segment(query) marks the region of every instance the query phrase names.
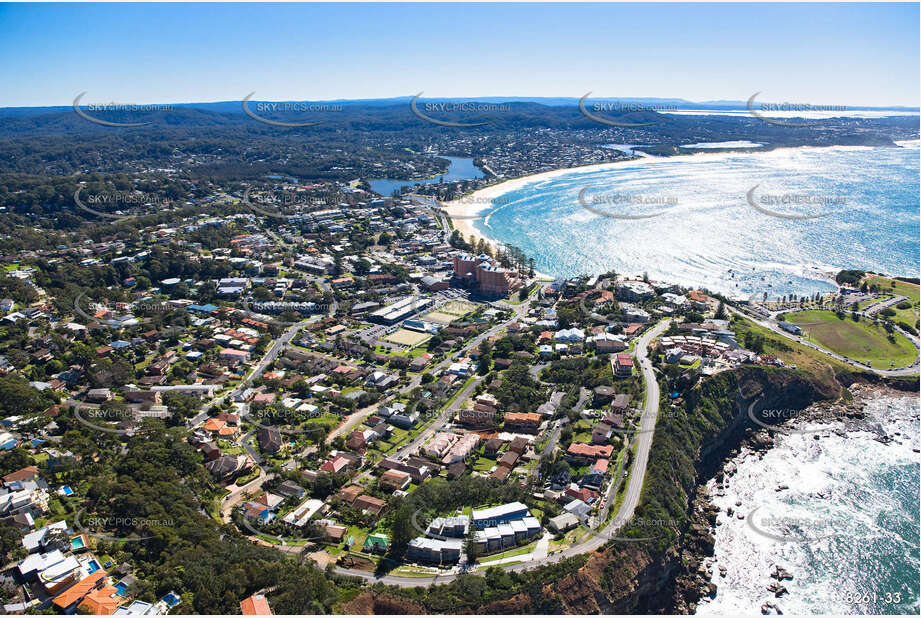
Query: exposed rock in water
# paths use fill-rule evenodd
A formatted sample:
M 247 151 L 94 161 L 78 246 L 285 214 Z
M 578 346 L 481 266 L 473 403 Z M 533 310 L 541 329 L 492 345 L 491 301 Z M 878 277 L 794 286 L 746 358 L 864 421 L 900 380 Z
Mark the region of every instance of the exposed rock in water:
M 770 577 L 779 581 L 786 580 L 793 580 L 793 575 L 789 572 L 783 568 L 778 565 L 775 565 L 774 570 L 771 574 Z
M 788 592 L 784 586 L 778 582 L 773 582 L 767 586 L 767 590 L 774 593 L 775 597 L 779 598 Z

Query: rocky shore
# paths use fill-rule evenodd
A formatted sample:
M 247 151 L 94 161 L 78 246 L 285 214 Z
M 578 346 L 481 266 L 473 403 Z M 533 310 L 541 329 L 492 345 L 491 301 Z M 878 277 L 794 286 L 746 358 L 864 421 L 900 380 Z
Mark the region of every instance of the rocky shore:
M 716 597 L 719 581 L 727 575 L 726 567 L 718 566 L 719 578 L 714 578 L 715 559 L 714 554 L 717 519 L 722 510 L 711 501 L 714 496 L 723 496 L 729 480 L 736 472 L 736 462 L 751 457 L 761 460 L 774 445 L 775 435 L 780 432 L 809 431 L 802 428 L 827 423 L 831 426 L 812 433 L 812 440 L 820 440 L 833 434 L 845 437 L 848 432 L 861 431 L 876 434 L 874 439 L 884 444 L 900 443 L 906 438 L 896 431 L 888 434 L 882 420 L 865 413 L 866 405 L 870 400 L 885 397 L 917 397 L 917 395 L 874 384 L 853 383 L 848 389 L 844 397 L 834 402 L 820 401 L 797 413 L 795 417 L 779 425 L 777 430 L 756 427 L 746 429 L 742 440 L 726 454 L 723 465 L 711 479 L 702 480 L 691 503 L 691 524 L 679 548 L 682 569 L 676 577 L 673 600 L 674 613 L 694 614 L 701 599 Z M 775 564 L 770 575 L 771 582 L 766 588 L 778 600 L 788 592 L 783 582 L 795 578 L 794 574 Z M 744 519 L 749 506 L 739 501 L 725 510 L 726 516 Z M 779 602 L 767 601 L 760 608 L 762 614 L 783 614 Z M 774 490 L 779 492 L 789 488 L 781 483 Z

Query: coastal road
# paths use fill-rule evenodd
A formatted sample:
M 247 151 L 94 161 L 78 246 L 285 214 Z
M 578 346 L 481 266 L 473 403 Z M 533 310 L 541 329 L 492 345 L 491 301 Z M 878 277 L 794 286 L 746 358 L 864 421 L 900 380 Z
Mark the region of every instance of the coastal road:
M 596 550 L 606 544 L 623 525 L 629 521 L 639 503 L 659 408 L 660 391 L 652 365 L 647 355 L 649 343 L 667 329 L 670 321 L 663 321 L 642 335 L 636 345 L 636 357 L 646 385 L 646 403 L 641 418 L 632 468 L 620 510 L 611 523 L 585 540 L 564 550 L 552 553 L 542 559 L 497 567 L 509 571 L 523 571 L 585 553 Z M 334 567 L 336 574 L 358 577 L 367 581 L 402 587 L 423 587 L 451 582 L 459 576 L 456 572 L 432 577 L 404 577 L 388 575 L 380 577 L 370 572 Z M 478 575 L 482 575 L 483 571 L 473 571 Z
M 750 320 L 763 327 L 788 339 L 796 342 L 853 367 L 886 377 L 912 376 L 917 374 L 919 370 L 917 361 L 906 367 L 891 369 L 875 369 L 853 359 L 848 358 L 817 345 L 798 335 L 788 332 L 781 328 L 776 320 L 766 320 L 762 318 L 753 316 L 737 308 L 727 305 L 730 312 Z M 920 340 L 897 326 L 893 326 L 895 330 L 904 336 L 918 349 Z M 861 311 L 856 313 L 868 319 L 875 319 Z M 789 309 L 784 312 L 792 312 L 799 311 L 799 309 Z
M 619 511 L 609 524 L 582 542 L 547 557 L 547 561 L 553 562 L 598 549 L 614 536 L 618 529 L 625 525 L 633 515 L 640 499 L 659 409 L 660 389 L 651 362 L 648 358 L 648 347 L 650 342 L 666 330 L 671 322 L 667 320 L 658 324 L 640 337 L 635 348 L 638 362 L 644 379 L 646 390 L 646 402 L 641 418 L 637 435 L 635 452 L 627 487 Z M 526 570 L 539 565 L 532 562 L 509 566 L 509 570 Z

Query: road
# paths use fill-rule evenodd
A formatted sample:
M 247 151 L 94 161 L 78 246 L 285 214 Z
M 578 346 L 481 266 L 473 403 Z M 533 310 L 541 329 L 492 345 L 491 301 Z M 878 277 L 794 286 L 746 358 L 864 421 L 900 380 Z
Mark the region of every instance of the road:
M 230 488 L 230 493 L 223 497 L 221 501 L 220 512 L 222 520 L 226 523 L 230 521 L 230 513 L 235 506 L 241 502 L 247 493 L 260 489 L 265 481 L 273 479 L 276 475 L 273 473 L 267 473 L 261 467 L 259 476 L 242 486 L 234 485 Z
M 877 302 L 864 308 L 863 312 L 869 315 L 873 315 L 881 310 L 899 303 L 909 298 L 903 296 L 897 295 L 892 298 Z
M 440 416 L 422 431 L 408 444 L 397 450 L 391 457 L 399 459 L 415 453 L 419 447 L 451 420 L 466 400 L 483 379 L 482 377 L 477 377 L 464 387 L 449 405 L 445 407 Z
M 800 309 L 789 309 L 771 314 L 772 319 L 768 320 L 753 316 L 734 307 L 728 306 L 729 311 L 750 320 L 763 327 L 788 339 L 796 342 L 853 367 L 885 377 L 914 376 L 919 372 L 917 361 L 906 367 L 891 369 L 876 369 L 853 359 L 848 358 L 817 345 L 802 337 L 786 331 L 780 327 L 777 321 L 772 318 L 777 313 L 786 313 L 798 311 Z M 917 348 L 920 346 L 918 338 L 902 330 L 897 326 L 893 326 L 895 330 L 904 336 Z M 856 312 L 867 319 L 876 319 L 863 312 Z
M 264 355 L 236 388 L 203 403 L 201 407 L 203 411 L 188 421 L 188 427 L 194 428 L 203 423 L 209 416 L 207 410 L 214 406 L 220 406 L 228 397 L 232 397 L 249 387 L 253 380 L 261 376 L 265 370 L 278 356 L 284 348 L 293 338 L 302 327 L 323 318 L 323 316 L 313 316 L 289 326 L 278 338 L 274 340 Z
M 244 435 L 239 441 L 239 442 L 256 465 L 262 466 L 263 461 L 258 452 L 254 449 L 250 443 L 250 439 L 255 435 L 255 430 Z
M 649 342 L 667 329 L 669 321 L 663 321 L 642 335 L 636 344 L 636 354 L 646 386 L 646 403 L 641 417 L 632 469 L 619 512 L 609 524 L 600 531 L 591 535 L 585 540 L 562 551 L 550 554 L 543 559 L 497 567 L 509 571 L 524 571 L 595 550 L 603 546 L 632 516 L 639 503 L 659 408 L 660 391 L 652 365 L 647 355 Z M 404 577 L 389 575 L 379 577 L 372 573 L 337 567 L 333 568 L 337 574 L 358 577 L 368 581 L 403 587 L 416 587 L 447 583 L 457 578 L 458 574 L 450 573 L 429 578 L 423 577 Z M 473 574 L 483 574 L 480 570 Z

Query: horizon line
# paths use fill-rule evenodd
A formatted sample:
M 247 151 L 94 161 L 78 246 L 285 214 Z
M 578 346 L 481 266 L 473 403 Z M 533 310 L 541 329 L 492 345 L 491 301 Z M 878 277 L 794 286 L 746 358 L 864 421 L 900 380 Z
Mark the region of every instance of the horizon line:
M 566 95 L 477 95 L 473 96 L 443 96 L 419 97 L 423 100 L 434 101 L 474 101 L 490 99 L 502 99 L 508 102 L 530 102 L 551 106 L 541 101 L 550 99 L 579 101 L 581 97 Z M 656 101 L 675 102 L 694 105 L 746 106 L 746 99 L 716 99 L 697 101 L 677 96 L 668 97 L 660 96 L 592 96 L 587 100 L 596 101 Z M 413 99 L 416 94 L 394 96 L 318 99 L 293 98 L 279 99 L 266 98 L 250 99 L 254 102 L 290 102 L 335 103 L 392 102 L 397 103 Z M 125 105 L 171 105 L 184 106 L 230 104 L 242 104 L 244 99 L 233 99 L 186 101 L 148 101 L 144 102 L 132 101 L 121 101 L 114 99 L 88 102 L 79 106 L 114 104 Z M 783 103 L 843 106 L 853 111 L 866 110 L 900 110 L 921 112 L 921 106 L 901 104 L 878 105 L 827 103 L 817 103 L 806 101 L 796 101 L 788 98 L 780 100 L 765 99 L 758 103 Z M 64 104 L 48 105 L 8 105 L 0 106 L 0 110 L 73 108 L 73 102 Z

